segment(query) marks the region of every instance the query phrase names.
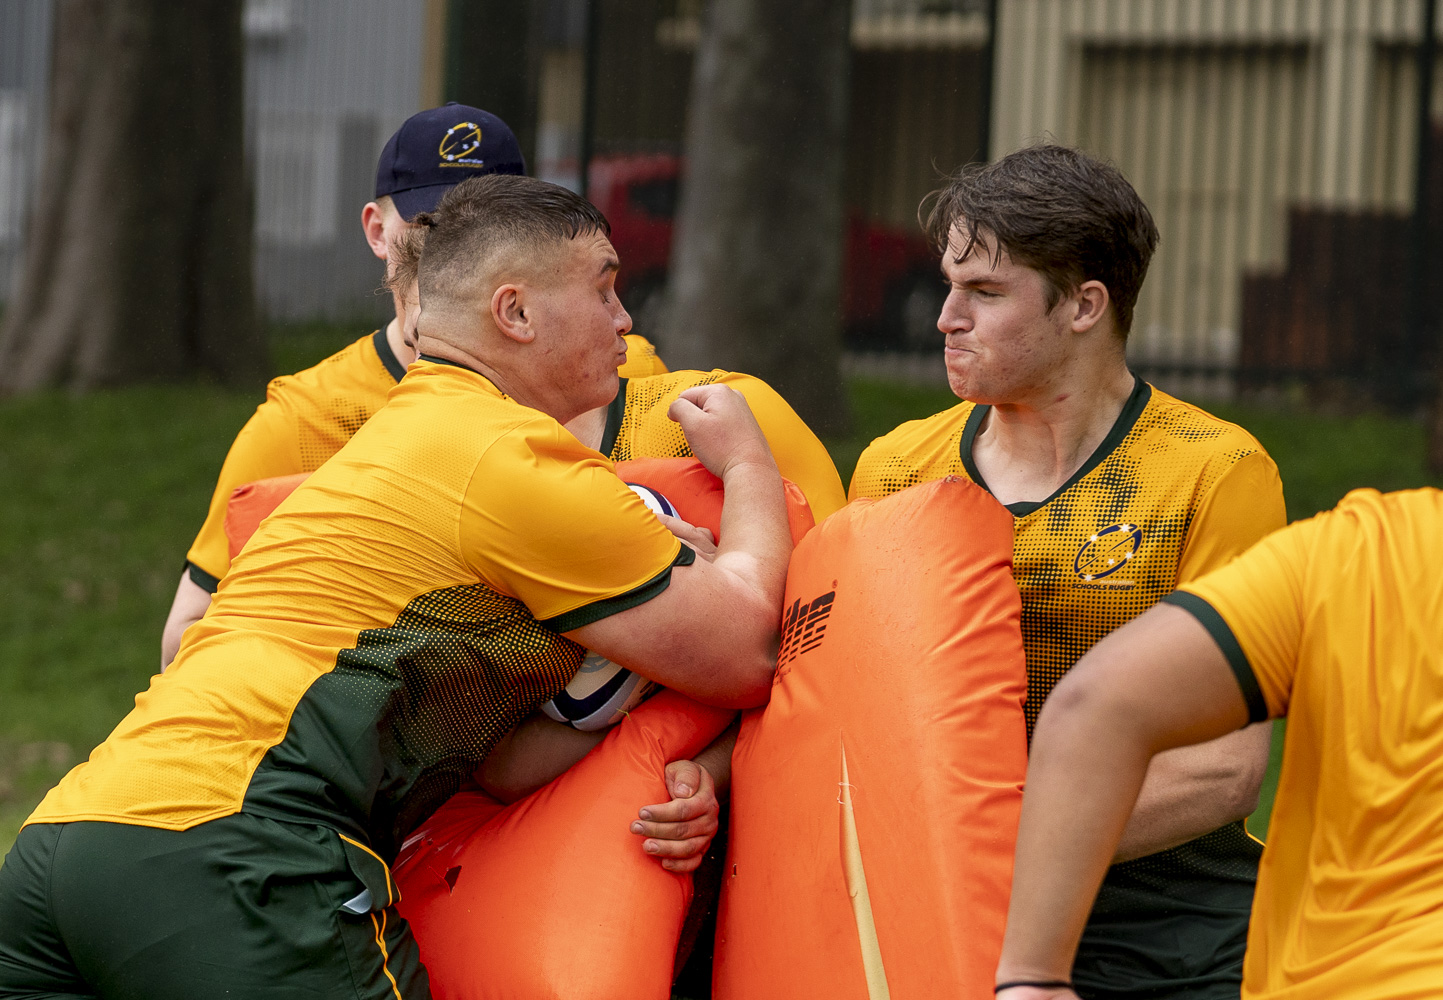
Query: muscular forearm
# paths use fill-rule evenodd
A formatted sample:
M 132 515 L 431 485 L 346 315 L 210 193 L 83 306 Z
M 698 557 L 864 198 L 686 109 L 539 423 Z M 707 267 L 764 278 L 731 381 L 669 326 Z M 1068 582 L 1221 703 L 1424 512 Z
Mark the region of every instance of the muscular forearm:
M 724 800 L 730 786 L 731 760 L 739 729 L 739 720 L 734 720 L 728 728 L 710 745 L 695 756 L 694 760 L 708 771 L 713 779 L 717 797 Z
M 526 719 L 499 742 L 475 773 L 476 780 L 490 795 L 504 802 L 516 801 L 548 783 L 586 756 L 606 736 L 606 731 L 582 732 L 535 714 Z
M 1097 891 L 1142 783 L 1152 751 L 1123 715 L 1097 698 L 1084 697 L 1060 685 L 1044 708 L 1030 753 L 1003 956 L 998 972 L 998 982 L 1069 980 L 1073 955 Z
M 1135 807 L 1120 840 L 1114 862 L 1122 862 L 1172 848 L 1249 815 L 1257 806 L 1258 793 L 1267 764 L 1272 723 L 1267 721 L 1203 744 L 1165 751 L 1152 759 Z

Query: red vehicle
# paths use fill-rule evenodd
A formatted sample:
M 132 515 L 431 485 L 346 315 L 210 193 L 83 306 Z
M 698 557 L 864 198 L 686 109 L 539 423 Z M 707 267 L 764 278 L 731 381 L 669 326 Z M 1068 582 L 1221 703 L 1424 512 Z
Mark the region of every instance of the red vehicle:
M 842 288 L 843 321 L 847 343 L 856 348 L 917 350 L 938 348 L 941 336 L 935 326 L 946 291 L 933 253 L 921 233 L 883 225 L 854 214 L 848 216 Z M 638 332 L 649 336 L 656 326 L 659 295 L 666 281 L 683 161 L 679 156 L 657 154 L 598 158 L 590 164 L 589 198 L 606 216 L 612 228 L 612 241 L 624 262 L 617 289 L 633 318 Z

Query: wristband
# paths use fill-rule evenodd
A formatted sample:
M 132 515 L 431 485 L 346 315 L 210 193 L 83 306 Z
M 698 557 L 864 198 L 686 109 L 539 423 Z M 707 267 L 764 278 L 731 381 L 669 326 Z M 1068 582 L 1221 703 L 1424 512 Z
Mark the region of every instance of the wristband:
M 1070 981 L 1060 980 L 1049 980 L 1045 981 L 1010 981 L 994 985 L 994 995 L 1004 990 L 1019 987 L 1025 987 L 1055 989 L 1073 989 L 1073 985 Z

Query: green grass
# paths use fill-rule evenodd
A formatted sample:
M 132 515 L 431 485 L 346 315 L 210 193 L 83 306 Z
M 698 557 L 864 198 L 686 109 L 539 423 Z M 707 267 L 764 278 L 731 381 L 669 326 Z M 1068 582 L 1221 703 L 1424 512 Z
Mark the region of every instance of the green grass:
M 55 393 L 0 402 L 0 601 L 0 852 L 7 848 L 19 826 L 42 793 L 111 731 L 158 666 L 160 632 L 189 542 L 202 520 L 224 451 L 261 396 L 198 384 L 105 391 L 79 397 Z M 1424 484 L 1422 432 L 1415 424 L 1382 416 L 1326 417 L 1234 406 L 1218 411 L 1252 429 L 1278 460 L 1287 487 L 1290 517 L 1302 517 L 1333 504 L 1349 489 L 1366 484 L 1391 489 Z M 828 442 L 845 482 L 866 443 L 901 422 L 954 404 L 948 392 L 859 380 L 850 385 L 854 433 Z M 316 326 L 286 330 L 273 344 L 276 371 L 292 371 L 318 360 L 365 331 Z

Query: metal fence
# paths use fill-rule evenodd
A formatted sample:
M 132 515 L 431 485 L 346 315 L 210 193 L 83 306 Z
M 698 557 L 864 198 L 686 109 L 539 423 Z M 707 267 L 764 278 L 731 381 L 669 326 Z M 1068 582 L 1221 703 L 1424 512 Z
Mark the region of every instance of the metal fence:
M 915 234 L 916 204 L 945 172 L 978 155 L 998 156 L 1047 135 L 1114 161 L 1135 184 L 1156 215 L 1163 239 L 1139 303 L 1131 351 L 1138 366 L 1229 379 L 1249 357 L 1285 358 L 1297 368 L 1297 354 L 1245 346 L 1277 323 L 1247 318 L 1278 313 L 1266 290 L 1301 257 L 1289 234 L 1339 230 L 1328 217 L 1378 217 L 1380 233 L 1412 211 L 1417 125 L 1415 64 L 1423 6 L 1414 0 L 999 0 L 991 102 L 978 70 L 991 35 L 987 0 L 854 0 L 852 110 L 846 197 L 853 215 Z M 468 51 L 446 41 L 446 0 L 399 4 L 378 0 L 249 0 L 246 9 L 247 153 L 255 176 L 258 292 L 267 315 L 279 318 L 340 317 L 384 310 L 373 293 L 380 269 L 360 238 L 358 222 L 380 145 L 404 116 L 442 96 L 441 51 Z M 596 0 L 602 19 L 595 146 L 603 154 L 681 148 L 690 62 L 703 0 Z M 30 193 L 41 168 L 52 0 L 12 0 L 0 6 L 0 290 L 15 273 Z M 534 12 L 530 64 L 534 119 L 517 130 L 536 137 L 534 166 L 544 175 L 576 185 L 586 0 L 525 0 Z

